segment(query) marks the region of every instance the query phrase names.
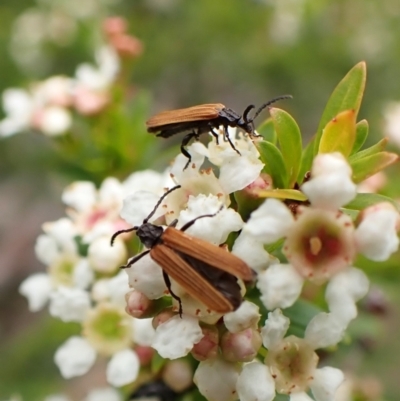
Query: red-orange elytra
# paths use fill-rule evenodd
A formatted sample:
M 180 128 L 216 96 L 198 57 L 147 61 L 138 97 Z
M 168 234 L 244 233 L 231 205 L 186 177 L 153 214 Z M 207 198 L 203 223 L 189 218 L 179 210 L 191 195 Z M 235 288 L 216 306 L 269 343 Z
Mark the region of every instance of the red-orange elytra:
M 181 187 L 176 186 L 166 192 L 160 199 L 153 210 L 140 226 L 135 226 L 130 229 L 118 231 L 112 236 L 111 245 L 117 236 L 123 233 L 134 231 L 143 244 L 149 249 L 130 259 L 125 267 L 130 267 L 141 258 L 149 253 L 151 258 L 159 264 L 163 270 L 164 279 L 171 296 L 179 302 L 179 313 L 182 314 L 182 308 L 181 299 L 172 291 L 169 276 L 177 282 L 190 295 L 207 306 L 210 310 L 220 313 L 230 312 L 238 308 L 242 301 L 241 289 L 237 281 L 238 277 L 246 283 L 251 283 L 254 279 L 255 272 L 241 259 L 222 248 L 200 239 L 189 235 L 183 232 L 194 224 L 198 219 L 214 217 L 221 209 L 213 214 L 202 215 L 188 222 L 179 230 L 175 228 L 178 221 L 174 220 L 165 230 L 161 227 L 148 222 L 165 197 L 174 190 Z
M 235 148 L 228 134 L 228 126 L 241 128 L 251 137 L 256 136 L 253 122 L 262 110 L 279 100 L 291 98 L 291 95 L 285 95 L 275 98 L 264 104 L 258 109 L 252 118 L 248 117 L 249 112 L 256 107 L 250 104 L 244 111 L 242 116 L 233 110 L 220 103 L 215 103 L 199 105 L 187 108 L 161 112 L 152 117 L 146 122 L 147 130 L 150 133 L 157 133 L 157 136 L 166 138 L 182 132 L 189 132 L 183 139 L 181 145 L 181 151 L 188 159 L 185 170 L 190 163 L 191 159 L 191 155 L 185 148 L 193 138 L 197 140 L 201 134 L 209 132 L 215 137 L 218 145 L 218 133 L 213 130 L 222 126 L 224 130 L 224 136 L 234 150 L 239 154 L 241 153 Z

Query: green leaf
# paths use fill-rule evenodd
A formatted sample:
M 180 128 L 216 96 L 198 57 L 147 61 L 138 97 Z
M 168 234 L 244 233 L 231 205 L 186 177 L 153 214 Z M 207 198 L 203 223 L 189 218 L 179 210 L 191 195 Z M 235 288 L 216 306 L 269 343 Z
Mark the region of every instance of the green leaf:
M 400 208 L 396 202 L 391 198 L 383 195 L 370 193 L 358 193 L 356 197 L 349 203 L 345 205 L 344 209 L 356 210 L 359 211 L 376 204 L 384 202 L 388 202 L 392 204 L 398 211 Z
M 350 162 L 353 172 L 352 178 L 355 183 L 358 183 L 373 175 L 387 167 L 392 164 L 398 161 L 399 156 L 393 153 L 387 152 L 380 152 L 370 156 L 354 161 Z
M 350 70 L 337 86 L 329 99 L 322 116 L 318 127 L 316 141 L 314 150 L 314 154 L 317 153 L 323 129 L 328 123 L 331 120 L 341 112 L 347 110 L 353 109 L 355 111 L 355 115 L 357 116 L 361 103 L 362 98 L 365 87 L 366 77 L 366 66 L 365 62 L 360 62 Z
M 166 362 L 166 359 L 162 358 L 158 353 L 155 353 L 151 361 L 151 372 L 155 374 L 159 372 L 162 369 Z
M 276 144 L 277 140 L 277 136 L 274 125 L 273 120 L 269 118 L 263 122 L 256 130 L 258 134 L 262 135 L 263 139 L 274 144 Z
M 300 201 L 305 201 L 308 199 L 301 191 L 290 189 L 274 189 L 272 190 L 261 190 L 257 192 L 258 197 L 266 198 L 287 199 L 288 199 Z
M 311 140 L 303 151 L 302 157 L 301 164 L 297 180 L 297 183 L 300 184 L 304 181 L 305 176 L 311 169 L 314 156 L 315 137 Z
M 366 119 L 359 121 L 356 125 L 356 136 L 352 151 L 351 153 L 353 154 L 357 152 L 363 145 L 368 135 L 369 129 L 369 125 Z
M 342 153 L 345 157 L 349 156 L 354 146 L 356 133 L 356 129 L 355 110 L 347 110 L 340 113 L 328 123 L 323 130 L 319 145 L 318 153 L 323 153 L 338 152 Z
M 300 167 L 302 152 L 302 142 L 300 130 L 294 119 L 286 112 L 277 108 L 271 108 L 270 112 L 278 139 L 280 148 L 288 174 L 289 181 L 288 185 L 290 189 L 293 187 L 297 179 L 298 172 Z
M 274 187 L 279 188 L 287 188 L 288 181 L 288 177 L 286 169 L 282 155 L 279 149 L 274 145 L 269 142 L 263 141 L 254 142 L 260 154 L 261 160 L 265 165 L 261 173 L 266 173 L 270 175 L 273 181 Z
M 386 147 L 388 140 L 387 138 L 384 138 L 374 145 L 370 147 L 352 155 L 349 159 L 350 164 L 356 161 L 383 151 Z

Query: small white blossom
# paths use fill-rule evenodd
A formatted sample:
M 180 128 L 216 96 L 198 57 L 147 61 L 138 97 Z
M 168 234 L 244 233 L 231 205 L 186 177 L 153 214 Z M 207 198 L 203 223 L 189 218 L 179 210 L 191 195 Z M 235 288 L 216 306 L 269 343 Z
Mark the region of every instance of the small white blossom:
M 41 310 L 45 306 L 49 299 L 52 289 L 52 285 L 50 279 L 48 275 L 44 273 L 36 273 L 26 278 L 21 284 L 19 288 L 19 293 L 27 298 L 30 312 L 35 312 Z
M 106 373 L 107 377 L 107 381 L 114 386 L 119 387 L 130 383 L 136 380 L 139 372 L 140 364 L 139 358 L 135 352 L 129 349 L 125 349 L 114 354 L 108 364 Z
M 264 346 L 269 349 L 275 345 L 282 340 L 290 324 L 290 319 L 283 315 L 280 309 L 276 309 L 272 312 L 268 312 L 268 318 L 266 321 L 264 326 L 261 331 Z
M 239 376 L 236 387 L 240 401 L 272 401 L 275 397 L 275 384 L 268 367 L 260 362 L 253 362 L 245 365 Z
M 155 334 L 155 330 L 152 324 L 152 318 L 142 319 L 138 319 L 132 318 L 133 334 L 133 341 L 137 344 L 143 346 L 151 346 L 154 340 Z
M 232 333 L 237 333 L 246 329 L 250 327 L 257 327 L 257 324 L 260 318 L 259 307 L 255 304 L 251 302 L 247 301 L 243 301 L 237 310 L 226 314 L 223 317 L 226 328 Z
M 152 346 L 163 358 L 175 359 L 187 355 L 195 344 L 199 342 L 203 336 L 202 330 L 199 325 L 198 320 L 190 316 L 184 315 L 181 317 L 177 315 L 168 320 L 157 327 Z
M 89 393 L 84 400 L 85 401 L 122 401 L 122 396 L 115 388 L 109 387 L 106 387 L 102 388 L 98 388 L 90 391 Z
M 194 375 L 194 381 L 202 395 L 209 401 L 233 401 L 237 399 L 238 395 L 237 396 L 236 385 L 240 371 L 240 365 L 236 363 L 231 363 L 227 362 L 222 359 L 217 357 L 217 358 L 201 362 L 200 362 Z
M 65 322 L 70 322 L 72 321 L 79 322 L 83 321 L 90 306 L 90 298 L 89 293 L 78 288 L 69 288 L 60 286 L 53 292 L 50 297 L 50 305 L 49 310 L 51 315 L 60 319 Z
M 339 387 L 342 383 L 344 379 L 344 375 L 341 370 L 330 367 L 324 367 L 320 369 L 317 369 L 314 375 L 314 379 L 310 386 L 312 392 L 314 396 L 317 401 L 334 401 L 336 392 Z
M 265 271 L 258 274 L 257 287 L 261 293 L 261 300 L 266 307 L 270 310 L 277 308 L 287 308 L 294 304 L 300 295 L 304 280 L 294 268 L 288 264 L 273 264 Z
M 88 250 L 88 259 L 94 271 L 107 274 L 114 273 L 126 260 L 127 256 L 127 252 L 125 244 L 123 241 L 117 238 L 111 247 L 109 236 L 102 236 L 90 243 Z
M 56 364 L 60 370 L 63 377 L 67 379 L 85 374 L 87 373 L 94 363 L 96 358 L 96 352 L 92 346 L 90 345 L 88 341 L 81 337 L 73 336 L 60 346 L 56 352 L 54 358 Z

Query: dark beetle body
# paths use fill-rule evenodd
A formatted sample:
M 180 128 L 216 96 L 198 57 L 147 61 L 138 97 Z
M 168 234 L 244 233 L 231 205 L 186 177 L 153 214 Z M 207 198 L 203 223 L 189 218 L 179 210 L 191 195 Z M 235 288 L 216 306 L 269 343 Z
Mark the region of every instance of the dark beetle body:
M 189 159 L 185 167 L 186 169 L 192 158 L 185 148 L 193 138 L 197 140 L 201 134 L 209 132 L 216 138 L 218 145 L 218 134 L 215 130 L 222 126 L 224 131 L 224 136 L 234 150 L 240 155 L 240 153 L 235 147 L 228 135 L 228 127 L 237 127 L 241 129 L 251 137 L 255 136 L 254 120 L 263 109 L 276 101 L 290 97 L 285 95 L 274 99 L 262 105 L 257 111 L 252 118 L 247 117 L 249 113 L 255 106 L 250 104 L 244 111 L 242 116 L 233 110 L 220 103 L 205 104 L 182 109 L 166 111 L 157 114 L 151 118 L 146 123 L 148 133 L 156 133 L 158 137 L 168 138 L 176 134 L 181 133 L 188 132 L 181 142 L 181 152 Z

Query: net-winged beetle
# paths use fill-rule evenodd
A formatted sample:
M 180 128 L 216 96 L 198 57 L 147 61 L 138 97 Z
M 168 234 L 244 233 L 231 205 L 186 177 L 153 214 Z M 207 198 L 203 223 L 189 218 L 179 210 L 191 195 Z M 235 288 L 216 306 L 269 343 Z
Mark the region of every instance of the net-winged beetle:
M 241 289 L 237 281 L 238 277 L 246 283 L 253 282 L 255 273 L 243 260 L 224 249 L 211 243 L 189 235 L 184 232 L 200 218 L 213 218 L 221 209 L 213 214 L 201 215 L 185 224 L 180 230 L 175 227 L 179 221 L 175 220 L 165 229 L 148 222 L 167 195 L 181 186 L 175 186 L 163 194 L 150 214 L 145 218 L 140 226 L 135 226 L 129 229 L 117 231 L 112 237 L 111 245 L 119 234 L 135 231 L 144 246 L 149 249 L 130 259 L 125 267 L 129 267 L 149 253 L 151 258 L 161 266 L 165 283 L 172 297 L 179 302 L 179 314 L 182 315 L 182 306 L 181 299 L 172 291 L 169 276 L 177 282 L 191 296 L 207 306 L 210 310 L 220 313 L 228 313 L 238 308 L 242 301 Z
M 193 138 L 197 140 L 201 134 L 209 132 L 215 137 L 218 145 L 218 133 L 214 130 L 222 126 L 224 131 L 224 137 L 238 154 L 241 154 L 235 147 L 230 138 L 228 132 L 228 127 L 239 127 L 251 137 L 256 137 L 254 121 L 263 109 L 276 102 L 283 99 L 291 98 L 291 95 L 285 95 L 274 98 L 262 105 L 255 113 L 253 117 L 249 117 L 249 112 L 256 107 L 250 104 L 244 111 L 242 115 L 220 103 L 203 104 L 187 108 L 164 111 L 152 116 L 146 123 L 148 133 L 155 133 L 160 137 L 167 138 L 182 132 L 189 132 L 183 139 L 181 145 L 181 151 L 188 159 L 185 170 L 191 162 L 191 155 L 185 148 Z

